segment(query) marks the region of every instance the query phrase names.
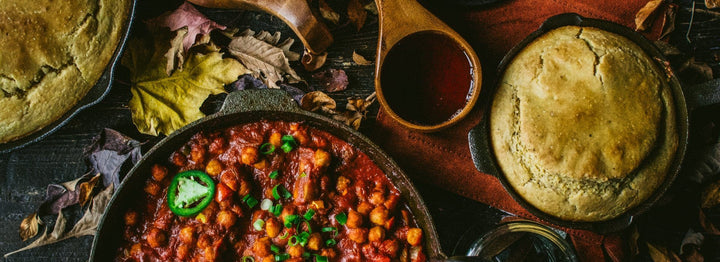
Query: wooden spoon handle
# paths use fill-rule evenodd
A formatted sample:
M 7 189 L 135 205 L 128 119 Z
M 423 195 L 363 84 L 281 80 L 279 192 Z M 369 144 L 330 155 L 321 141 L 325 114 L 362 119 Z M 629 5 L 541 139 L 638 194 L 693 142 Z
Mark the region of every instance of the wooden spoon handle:
M 302 42 L 305 47 L 305 53 L 302 61 L 307 70 L 312 70 L 317 69 L 324 63 L 324 59 L 315 59 L 315 57 L 322 56 L 328 47 L 333 41 L 333 37 L 326 25 L 317 19 L 310 9 L 306 0 L 188 0 L 197 5 L 211 8 L 238 9 L 256 10 L 266 12 L 278 17 L 286 23 L 296 34 Z

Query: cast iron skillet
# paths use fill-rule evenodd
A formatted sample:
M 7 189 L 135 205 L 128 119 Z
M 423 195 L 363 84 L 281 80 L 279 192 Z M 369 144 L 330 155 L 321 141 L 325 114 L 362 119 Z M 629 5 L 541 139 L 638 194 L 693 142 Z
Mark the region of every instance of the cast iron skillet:
M 126 23 L 120 28 L 122 36 L 104 72 L 95 84 L 80 101 L 57 120 L 45 127 L 19 139 L 5 143 L 0 143 L 0 153 L 6 153 L 26 146 L 42 139 L 55 132 L 67 123 L 73 117 L 81 111 L 99 102 L 109 93 L 114 77 L 114 69 L 119 62 L 123 50 L 128 39 L 132 22 L 134 19 L 136 0 L 130 0 L 131 4 Z
M 418 192 L 395 162 L 381 149 L 360 133 L 339 122 L 320 115 L 299 109 L 295 102 L 282 90 L 270 89 L 238 91 L 231 93 L 226 99 L 222 109 L 217 113 L 192 123 L 171 134 L 149 150 L 123 180 L 110 201 L 99 225 L 94 240 L 89 261 L 113 261 L 122 237 L 123 213 L 130 206 L 138 205 L 131 200 L 137 197 L 138 192 L 143 192 L 143 186 L 150 173 L 151 166 L 156 163 L 165 161 L 171 153 L 181 147 L 195 134 L 203 130 L 217 130 L 240 124 L 267 120 L 300 121 L 307 125 L 327 132 L 349 143 L 369 156 L 377 166 L 381 168 L 390 180 L 399 190 L 402 197 L 407 202 L 420 227 L 424 230 L 425 252 L 430 261 L 482 261 L 473 257 L 462 257 L 450 259 L 442 253 L 437 234 L 430 214 Z
M 686 151 L 688 132 L 688 111 L 695 108 L 720 102 L 720 97 L 703 97 L 702 93 L 720 93 L 720 86 L 713 85 L 683 90 L 678 80 L 665 64 L 666 60 L 659 50 L 648 40 L 641 35 L 624 26 L 603 20 L 589 19 L 573 13 L 567 13 L 554 16 L 546 20 L 537 31 L 532 33 L 510 51 L 499 64 L 497 80 L 499 82 L 505 69 L 518 53 L 531 42 L 540 36 L 556 28 L 569 25 L 589 27 L 594 27 L 623 36 L 639 45 L 648 55 L 656 60 L 656 64 L 661 70 L 666 69 L 669 76 L 668 82 L 671 87 L 677 114 L 676 122 L 679 144 L 669 172 L 664 181 L 648 199 L 614 219 L 596 222 L 578 222 L 563 220 L 543 212 L 526 202 L 513 188 L 508 182 L 498 165 L 491 144 L 489 130 L 490 109 L 493 102 L 487 103 L 482 121 L 470 131 L 468 136 L 471 155 L 474 163 L 481 172 L 494 175 L 500 180 L 504 188 L 520 205 L 539 218 L 549 223 L 564 227 L 589 230 L 601 233 L 616 232 L 630 225 L 634 217 L 648 210 L 661 196 L 669 187 L 677 175 Z M 693 104 L 686 104 L 686 97 L 683 92 L 689 92 L 687 101 Z M 489 95 L 494 98 L 495 89 Z M 493 88 L 498 88 L 496 83 Z

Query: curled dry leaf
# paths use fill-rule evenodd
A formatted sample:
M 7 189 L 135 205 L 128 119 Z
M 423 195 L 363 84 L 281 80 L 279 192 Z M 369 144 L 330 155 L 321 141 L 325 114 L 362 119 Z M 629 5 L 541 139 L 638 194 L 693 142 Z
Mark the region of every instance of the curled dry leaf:
M 656 11 L 663 5 L 664 0 L 651 0 L 637 12 L 635 18 L 636 31 L 643 31 L 647 29 L 651 25 L 654 20 L 656 15 Z
M 346 107 L 346 111 L 345 111 L 332 115 L 333 119 L 340 121 L 353 128 L 358 130 L 362 122 L 366 117 L 368 107 L 373 104 L 376 99 L 376 95 L 377 94 L 373 93 L 364 99 L 360 98 L 349 98 Z
M 102 176 L 99 172 L 92 178 L 88 181 L 84 182 L 79 185 L 77 189 L 78 193 L 78 201 L 81 206 L 85 206 L 86 203 L 91 199 L 92 199 L 92 195 Z
M 185 53 L 186 51 L 195 44 L 198 37 L 209 34 L 212 30 L 217 29 L 223 30 L 227 28 L 207 18 L 200 12 L 189 2 L 185 2 L 175 10 L 164 14 L 156 18 L 146 21 L 146 24 L 154 31 L 161 28 L 166 27 L 173 31 L 185 27 L 189 28 L 187 33 L 183 38 L 182 46 Z
M 353 60 L 356 64 L 361 65 L 372 65 L 373 63 L 373 62 L 366 59 L 366 58 L 354 51 L 352 57 Z
M 347 10 L 348 18 L 355 26 L 358 31 L 364 26 L 367 17 L 367 13 L 360 1 L 361 0 L 350 0 L 348 4 Z
M 20 227 L 19 233 L 22 240 L 24 241 L 37 235 L 39 226 L 42 222 L 37 213 L 32 213 L 22 220 Z
M 315 71 L 316 70 L 323 66 L 327 59 L 328 53 L 326 52 L 321 53 L 323 54 L 312 54 L 306 49 L 303 54 L 302 59 L 302 64 L 305 69 L 309 72 Z
M 320 91 L 314 91 L 306 94 L 302 97 L 300 105 L 305 110 L 314 112 L 319 111 L 330 114 L 334 114 L 335 112 L 336 104 L 335 100 L 330 97 L 326 94 Z
M 701 200 L 701 208 L 710 208 L 715 206 L 720 205 L 720 179 L 706 186 L 703 190 Z
M 261 79 L 269 88 L 279 88 L 278 82 L 285 82 L 283 79 L 290 83 L 296 83 L 302 80 L 298 74 L 290 67 L 288 56 L 286 54 L 292 44 L 292 39 L 288 40 L 279 44 L 275 41 L 268 40 L 279 40 L 279 33 L 272 35 L 264 31 L 257 35 L 252 35 L 252 31 L 246 32 L 234 37 L 229 44 L 228 49 L 230 53 L 244 64 L 254 77 Z
M 349 82 L 348 78 L 344 70 L 328 68 L 312 75 L 312 78 L 316 80 L 320 86 L 324 88 L 328 92 L 334 92 L 341 91 L 346 89 Z
M 668 4 L 668 6 L 665 11 L 662 30 L 660 37 L 660 39 L 663 39 L 670 35 L 675 29 L 675 21 L 677 13 L 678 8 L 678 4 Z
M 367 5 L 363 6 L 365 7 L 363 8 L 372 14 L 373 14 L 377 16 L 378 15 L 378 11 L 377 6 L 375 2 L 376 1 L 370 1 Z
M 653 261 L 658 262 L 679 262 L 681 261 L 679 257 L 673 252 L 662 246 L 656 246 L 650 243 L 647 243 L 648 251 Z
M 102 174 L 102 185 L 106 187 L 112 184 L 114 187 L 118 187 L 122 179 L 121 174 L 124 174 L 140 160 L 141 156 L 141 143 L 117 131 L 106 128 L 93 138 L 93 143 L 83 151 L 87 165 L 91 168 L 91 172 Z
M 705 0 L 705 4 L 708 9 L 716 8 L 720 7 L 720 0 Z
M 319 0 L 318 7 L 319 7 L 319 11 L 322 17 L 326 20 L 336 25 L 338 24 L 340 19 L 340 15 L 336 12 L 327 4 L 325 0 Z
M 169 77 L 175 69 L 179 70 L 183 70 L 184 57 L 183 44 L 183 40 L 188 32 L 187 26 L 179 29 L 174 32 L 176 34 L 170 41 L 170 46 L 168 50 L 164 55 L 167 60 L 166 72 Z

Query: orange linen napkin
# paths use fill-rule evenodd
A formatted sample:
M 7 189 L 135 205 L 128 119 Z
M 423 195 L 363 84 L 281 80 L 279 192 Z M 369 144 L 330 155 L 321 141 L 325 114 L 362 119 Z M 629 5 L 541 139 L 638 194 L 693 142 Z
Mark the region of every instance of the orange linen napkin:
M 633 28 L 635 14 L 648 0 L 601 1 L 595 0 L 512 0 L 475 10 L 462 10 L 451 7 L 439 6 L 428 6 L 428 8 L 461 34 L 474 48 L 481 60 L 483 71 L 483 90 L 481 98 L 471 114 L 452 128 L 436 133 L 426 134 L 411 131 L 399 125 L 381 110 L 378 114 L 376 125 L 370 134 L 376 142 L 389 153 L 412 178 L 426 182 L 524 218 L 539 220 L 513 200 L 495 177 L 479 172 L 474 166 L 469 152 L 467 135 L 470 129 L 479 123 L 482 116 L 482 109 L 489 100 L 487 90 L 493 89 L 489 85 L 494 82 L 497 65 L 507 51 L 540 26 L 545 19 L 558 14 L 570 12 L 577 13 L 585 17 L 608 20 Z M 604 235 L 582 230 L 563 229 L 570 234 L 581 261 L 626 261 L 629 255 L 622 239 L 623 232 Z M 653 41 L 659 37 L 663 20 L 661 9 L 652 29 L 644 35 Z

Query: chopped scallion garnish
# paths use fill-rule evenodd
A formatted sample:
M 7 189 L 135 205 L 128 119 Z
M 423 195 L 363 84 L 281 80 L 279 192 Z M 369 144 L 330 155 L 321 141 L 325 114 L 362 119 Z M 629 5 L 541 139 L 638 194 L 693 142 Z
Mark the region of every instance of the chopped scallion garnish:
M 303 232 L 297 235 L 298 239 L 298 243 L 302 246 L 304 247 L 307 243 L 309 239 L 310 235 L 308 232 Z
M 315 210 L 312 209 L 308 209 L 306 213 L 305 213 L 303 217 L 304 217 L 305 220 L 311 220 L 315 213 Z
M 282 148 L 283 152 L 288 153 L 293 150 L 293 146 L 288 143 L 285 143 L 281 145 L 281 150 Z
M 271 154 L 274 152 L 275 148 L 275 147 L 273 144 L 269 143 L 265 143 L 260 146 L 260 152 L 265 155 Z
M 271 244 L 270 248 L 273 253 L 278 254 L 279 254 L 280 250 L 281 249 L 277 246 L 273 244 Z
M 288 228 L 292 227 L 292 225 L 297 223 L 299 218 L 298 215 L 296 215 L 292 214 L 294 215 L 289 215 L 285 216 L 284 221 L 284 225 L 287 229 Z
M 272 208 L 271 213 L 273 213 L 273 215 L 277 217 L 278 216 L 281 214 L 283 208 L 282 204 L 278 203 Z
M 310 257 L 311 255 L 311 253 L 307 252 L 303 252 L 302 257 L 306 259 Z
M 293 195 L 281 184 L 279 184 L 272 188 L 272 194 L 275 199 L 278 200 L 282 197 L 288 199 Z
M 323 227 L 321 230 L 321 232 L 334 232 L 334 236 L 335 238 L 338 234 L 338 231 L 336 227 Z
M 298 240 L 297 236 L 291 236 L 289 240 L 288 239 L 288 244 L 289 246 L 293 246 L 297 245 L 299 241 Z
M 269 176 L 271 179 L 276 179 L 279 175 L 279 171 L 276 170 L 272 172 L 269 174 Z
M 284 234 L 279 237 L 281 240 L 282 240 L 286 239 L 289 235 L 290 234 L 286 231 Z
M 328 260 L 329 259 L 325 256 L 315 255 L 315 261 L 318 262 L 327 262 Z
M 258 204 L 258 200 L 257 200 L 249 194 L 243 198 L 243 202 L 245 202 L 251 209 Z
M 263 227 L 265 223 L 262 219 L 257 219 L 253 224 L 253 228 L 258 231 L 262 231 Z
M 273 256 L 275 257 L 275 261 L 282 261 L 286 260 L 290 258 L 290 255 L 288 254 L 280 254 Z
M 243 257 L 242 258 L 242 262 L 255 262 L 255 261 L 254 257 L 250 256 L 245 256 Z
M 328 239 L 329 240 L 326 240 L 325 244 L 327 245 L 325 246 L 331 247 L 337 244 L 336 240 L 334 239 Z
M 273 204 L 272 200 L 268 199 L 263 199 L 260 204 L 261 209 L 266 211 L 270 210 L 273 206 Z
M 336 221 L 341 225 L 345 225 L 347 221 L 347 214 L 343 212 L 340 213 L 336 215 L 335 216 Z

